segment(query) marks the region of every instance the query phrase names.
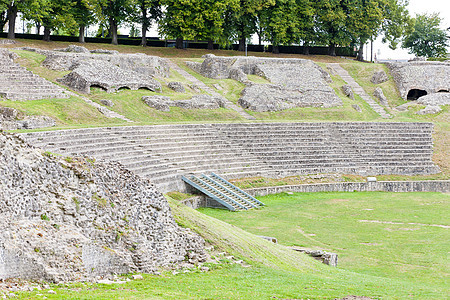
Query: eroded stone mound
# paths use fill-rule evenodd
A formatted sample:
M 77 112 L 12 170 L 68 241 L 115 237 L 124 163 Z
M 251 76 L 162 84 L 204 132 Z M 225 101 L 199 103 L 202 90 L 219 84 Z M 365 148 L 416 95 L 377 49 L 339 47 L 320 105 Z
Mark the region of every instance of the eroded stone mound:
M 170 107 L 179 107 L 185 109 L 217 109 L 225 106 L 226 100 L 219 97 L 215 97 L 210 95 L 201 94 L 203 95 L 196 95 L 191 98 L 192 99 L 172 101 L 169 97 L 157 95 L 149 96 L 145 96 L 141 99 L 149 106 L 155 109 L 166 112 L 170 111 Z
M 342 101 L 328 84 L 331 79 L 327 72 L 309 60 L 299 59 L 260 58 L 254 57 L 217 57 L 213 55 L 207 55 L 203 63 L 189 63 L 189 66 L 206 77 L 219 79 L 230 78 L 247 83 L 239 102 L 244 108 L 260 111 L 282 110 L 294 107 L 316 106 L 327 107 L 342 105 Z M 257 75 L 267 79 L 273 84 L 253 84 L 248 81 L 247 75 Z
M 435 93 L 441 91 L 449 91 L 450 87 L 450 63 L 446 62 L 432 62 L 414 61 L 416 62 L 398 63 L 389 63 L 387 64 L 393 77 L 402 98 L 407 99 L 411 97 L 414 100 L 422 96 Z
M 16 137 L 1 133 L 0 141 L 0 229 L 0 279 L 15 277 L 35 280 L 60 281 L 83 280 L 112 273 L 137 272 L 155 272 L 158 267 L 169 266 L 180 262 L 189 257 L 191 264 L 205 259 L 204 240 L 187 229 L 180 228 L 173 219 L 168 203 L 149 181 L 141 178 L 126 170 L 116 163 L 98 163 L 91 160 L 78 158 L 57 158 L 25 144 Z
M 437 93 L 423 96 L 418 99 L 417 102 L 421 104 L 430 105 L 440 106 L 441 105 L 450 105 L 450 93 L 446 92 L 447 93 Z
M 108 92 L 115 92 L 122 88 L 125 88 L 133 90 L 142 89 L 147 89 L 153 91 L 161 91 L 161 84 L 150 76 L 145 76 L 133 71 L 128 71 L 108 62 L 96 60 L 92 60 L 88 61 L 81 61 L 73 70 L 73 71 L 58 81 L 76 90 L 86 93 L 90 93 L 90 87 L 98 87 L 103 89 Z
M 98 49 L 91 51 L 93 53 L 78 53 L 54 51 L 45 51 L 46 58 L 42 64 L 43 66 L 53 70 L 72 70 L 83 61 L 88 61 L 95 60 L 104 62 L 108 62 L 118 67 L 127 71 L 133 71 L 143 75 L 165 77 L 169 77 L 169 70 L 170 68 L 166 59 L 155 56 L 151 56 L 143 54 L 117 54 L 116 52 L 107 50 Z

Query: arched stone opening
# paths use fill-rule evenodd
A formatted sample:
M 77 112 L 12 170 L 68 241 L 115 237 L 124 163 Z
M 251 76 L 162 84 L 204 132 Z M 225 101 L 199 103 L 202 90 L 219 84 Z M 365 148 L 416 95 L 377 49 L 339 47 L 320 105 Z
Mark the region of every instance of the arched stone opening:
M 121 87 L 120 88 L 119 86 L 118 91 L 123 90 L 129 90 L 131 89 L 127 86 L 123 86 Z
M 441 89 L 437 92 L 440 93 L 449 93 L 449 90 L 447 89 Z
M 146 87 L 140 87 L 137 89 L 142 90 L 152 91 L 150 88 Z
M 94 84 L 90 86 L 90 90 L 99 90 L 106 91 L 108 90 L 104 87 L 96 84 Z
M 427 92 L 425 90 L 417 89 L 412 89 L 408 92 L 407 96 L 407 100 L 416 100 L 421 97 L 427 95 Z

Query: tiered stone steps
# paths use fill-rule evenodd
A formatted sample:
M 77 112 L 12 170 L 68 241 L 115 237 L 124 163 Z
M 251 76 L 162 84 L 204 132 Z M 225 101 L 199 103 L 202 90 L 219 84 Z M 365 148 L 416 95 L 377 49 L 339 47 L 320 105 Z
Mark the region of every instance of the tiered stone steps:
M 163 125 L 159 126 L 125 127 L 68 130 L 53 132 L 37 132 L 23 135 L 33 144 L 52 152 L 68 155 L 85 155 L 100 159 L 119 161 L 127 168 L 135 173 L 150 179 L 163 191 L 178 190 L 183 190 L 184 186 L 181 180 L 181 175 L 215 172 L 228 179 L 235 178 L 265 175 L 268 168 L 264 163 L 238 146 L 233 144 L 225 138 L 210 125 Z
M 68 155 L 87 155 L 95 158 L 121 162 L 126 168 L 152 180 L 161 191 L 184 190 L 181 175 L 197 174 L 214 172 L 228 179 L 258 176 L 284 176 L 308 174 L 331 173 L 369 175 L 392 174 L 409 175 L 438 173 L 439 169 L 433 163 L 431 159 L 433 151 L 432 139 L 433 123 L 371 123 L 355 122 L 353 123 L 277 123 L 168 125 L 97 128 L 27 133 L 21 134 L 32 144 L 52 152 Z
M 318 173 L 342 173 L 366 175 L 395 174 L 409 175 L 437 173 L 438 169 L 431 160 L 432 152 L 432 124 L 418 123 L 292 123 L 290 124 L 238 124 L 220 125 L 221 131 L 232 140 L 268 164 L 281 175 L 313 174 Z
M 0 50 L 0 97 L 1 97 L 11 100 L 33 100 L 53 98 L 67 98 L 70 96 L 66 94 L 64 89 L 36 75 L 15 63 L 11 59 L 7 50 Z

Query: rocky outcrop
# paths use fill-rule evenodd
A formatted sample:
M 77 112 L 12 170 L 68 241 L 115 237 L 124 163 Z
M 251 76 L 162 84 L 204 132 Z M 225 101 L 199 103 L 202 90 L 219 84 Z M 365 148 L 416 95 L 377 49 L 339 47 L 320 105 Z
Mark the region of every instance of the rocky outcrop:
M 374 92 L 374 96 L 378 99 L 379 103 L 384 106 L 388 106 L 388 101 L 384 94 L 382 89 L 379 87 L 377 87 Z
M 450 93 L 437 93 L 433 94 L 427 95 L 420 97 L 417 101 L 417 103 L 421 104 L 438 106 L 443 105 L 450 105 Z
M 311 106 L 328 107 L 342 105 L 342 101 L 328 84 L 331 80 L 330 75 L 310 60 L 298 59 L 261 58 L 253 57 L 217 57 L 210 54 L 205 56 L 205 60 L 201 65 L 193 63 L 188 65 L 204 76 L 217 79 L 231 78 L 247 84 L 239 101 L 240 106 L 251 110 L 262 111 L 282 110 L 294 107 L 302 107 Z M 247 78 L 249 74 L 263 77 L 269 80 L 273 84 L 251 84 Z
M 426 107 L 416 112 L 416 114 L 420 115 L 431 114 L 436 114 L 442 111 L 443 110 L 439 107 L 441 106 L 433 105 L 427 105 Z
M 371 82 L 375 84 L 380 84 L 389 80 L 389 79 L 385 71 L 381 70 L 374 72 L 374 73 L 371 78 Z
M 419 97 L 428 94 L 432 94 L 441 91 L 449 91 L 450 87 L 450 63 L 446 62 L 422 62 L 397 63 L 389 63 L 387 64 L 393 77 L 402 98 L 407 100 L 408 94 L 417 91 L 422 91 L 419 95 Z
M 201 95 L 194 95 L 191 99 L 187 100 L 182 100 L 172 101 L 169 97 L 156 95 L 154 96 L 145 96 L 141 99 L 149 106 L 155 109 L 166 112 L 170 111 L 170 107 L 179 107 L 185 109 L 217 109 L 225 106 L 225 100 L 221 98 L 203 94 Z
M 74 68 L 72 72 L 58 80 L 73 89 L 88 94 L 91 87 L 98 87 L 103 89 L 109 93 L 117 91 L 122 88 L 125 88 L 133 90 L 142 89 L 147 89 L 153 91 L 161 91 L 161 84 L 150 76 L 144 76 L 133 71 L 128 71 L 118 67 L 110 63 L 96 60 L 92 60 L 88 61 L 82 61 Z
M 29 129 L 33 129 L 51 127 L 55 126 L 56 124 L 55 120 L 47 116 L 25 116 L 17 111 L 16 109 L 5 107 L 0 107 L 0 129 L 6 130 Z
M 149 180 L 143 179 L 124 169 L 117 163 L 102 163 L 87 159 L 54 157 L 49 153 L 30 147 L 12 135 L 0 134 L 0 244 L 0 279 L 12 277 L 56 282 L 76 280 L 83 280 L 114 273 L 141 272 L 155 273 L 159 267 L 168 267 L 188 259 L 191 264 L 204 260 L 205 256 L 203 239 L 189 230 L 181 228 L 174 221 L 168 204 L 163 195 L 156 190 Z
M 353 90 L 351 86 L 349 85 L 343 85 L 341 88 L 344 94 L 348 97 L 353 100 L 355 99 L 354 96 Z
M 182 83 L 180 82 L 169 82 L 168 85 L 169 88 L 176 92 L 181 93 L 185 93 L 185 89 Z

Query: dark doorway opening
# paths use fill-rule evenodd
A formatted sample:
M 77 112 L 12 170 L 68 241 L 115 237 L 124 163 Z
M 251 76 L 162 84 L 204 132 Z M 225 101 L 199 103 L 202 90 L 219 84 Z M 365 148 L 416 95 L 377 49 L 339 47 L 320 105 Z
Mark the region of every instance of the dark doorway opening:
M 421 97 L 427 95 L 427 92 L 425 90 L 417 89 L 412 89 L 408 92 L 407 96 L 407 100 L 416 100 Z

